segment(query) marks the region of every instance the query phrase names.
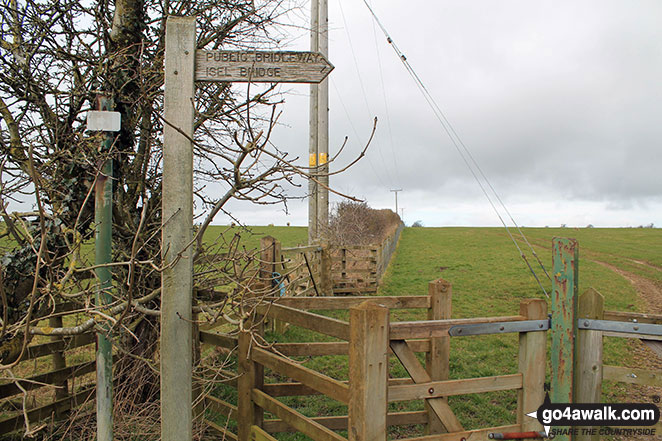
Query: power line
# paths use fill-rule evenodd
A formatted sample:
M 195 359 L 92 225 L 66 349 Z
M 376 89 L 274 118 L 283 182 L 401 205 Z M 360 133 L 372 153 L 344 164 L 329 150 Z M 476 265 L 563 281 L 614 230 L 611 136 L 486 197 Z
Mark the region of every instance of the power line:
M 364 101 L 368 113 L 372 118 L 372 112 L 368 100 L 367 95 L 354 48 L 354 45 L 349 31 L 349 27 L 346 19 L 342 5 L 342 1 L 338 2 L 340 8 L 341 16 L 344 25 L 344 29 L 347 36 L 350 47 L 350 49 L 353 59 L 354 65 Z M 376 144 L 377 150 L 379 154 L 385 174 L 392 186 L 394 182 L 393 176 L 391 174 L 384 158 L 379 137 L 376 137 L 374 141 Z
M 454 128 L 421 79 L 407 60 L 406 56 L 398 47 L 367 1 L 368 0 L 362 0 L 369 10 L 374 20 L 378 25 L 386 37 L 388 42 L 394 50 L 421 92 L 460 156 L 467 167 L 505 229 L 508 235 L 540 287 L 546 296 L 550 297 L 543 286 L 524 253 L 519 246 L 488 193 L 485 187 L 479 178 L 471 164 L 472 162 L 483 179 L 502 206 L 508 214 L 515 225 L 519 233 L 524 239 L 538 261 L 538 262 L 549 279 L 549 276 L 542 263 L 519 227 L 485 174 L 479 166 L 477 162 L 457 133 Z

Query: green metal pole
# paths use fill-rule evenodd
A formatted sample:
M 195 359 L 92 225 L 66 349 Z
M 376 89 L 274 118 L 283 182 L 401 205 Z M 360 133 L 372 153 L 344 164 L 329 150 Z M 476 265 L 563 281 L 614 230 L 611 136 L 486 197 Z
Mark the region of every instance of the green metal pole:
M 96 368 L 97 376 L 97 386 L 96 390 L 97 398 L 97 441 L 113 441 L 113 407 L 112 403 L 113 391 L 112 358 L 112 346 L 110 341 L 104 333 L 98 332 L 97 337 Z M 112 257 L 112 183 L 113 167 L 112 160 L 108 159 L 104 163 L 100 174 L 96 182 L 95 193 L 95 222 L 96 226 L 95 245 L 95 265 L 102 265 L 111 263 Z M 112 286 L 112 274 L 109 266 L 95 268 L 99 284 L 96 293 L 96 304 L 100 309 L 113 301 L 109 291 Z M 99 96 L 98 101 L 98 109 L 108 111 L 112 110 L 112 99 L 106 96 Z M 104 140 L 102 146 L 102 154 L 108 153 L 113 142 L 113 132 L 104 132 Z
M 579 251 L 578 242 L 574 239 L 560 238 L 553 238 L 552 315 L 551 322 L 552 341 L 551 346 L 551 402 L 556 403 L 573 403 L 574 399 L 573 395 L 574 369 L 576 353 L 578 287 Z M 568 435 L 560 435 L 555 438 L 559 441 L 568 441 L 572 438 Z

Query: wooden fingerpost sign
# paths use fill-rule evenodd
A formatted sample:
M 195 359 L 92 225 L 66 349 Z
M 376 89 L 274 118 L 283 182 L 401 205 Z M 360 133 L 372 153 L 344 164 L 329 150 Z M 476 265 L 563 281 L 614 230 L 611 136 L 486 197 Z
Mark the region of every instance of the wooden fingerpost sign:
M 334 68 L 322 54 L 316 52 L 196 50 L 196 36 L 195 17 L 168 17 L 166 25 L 163 178 L 162 217 L 162 257 L 165 270 L 162 275 L 161 350 L 161 441 L 190 441 L 192 437 L 192 372 L 193 348 L 192 301 L 193 173 L 193 136 L 195 81 L 207 81 L 269 83 L 320 83 Z

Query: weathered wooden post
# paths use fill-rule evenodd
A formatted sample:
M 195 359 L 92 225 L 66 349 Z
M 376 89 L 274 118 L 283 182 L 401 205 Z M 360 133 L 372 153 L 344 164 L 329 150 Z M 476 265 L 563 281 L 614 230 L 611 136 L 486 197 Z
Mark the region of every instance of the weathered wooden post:
M 426 369 L 432 381 L 447 380 L 449 376 L 450 337 L 435 337 L 430 339 L 430 352 L 426 354 Z M 452 284 L 442 279 L 438 279 L 429 283 L 428 288 L 428 292 L 430 299 L 430 305 L 427 316 L 428 320 L 437 320 L 450 319 L 452 310 Z M 447 432 L 436 414 L 426 401 L 425 405 L 428 413 L 428 423 L 427 430 L 429 434 L 435 434 Z M 448 402 L 445 397 L 443 402 Z
M 163 223 L 162 240 L 162 260 L 165 268 L 162 275 L 161 320 L 161 440 L 166 441 L 190 441 L 192 437 L 192 356 L 193 350 L 192 333 L 192 283 L 193 265 L 192 258 L 193 214 L 193 160 L 194 76 L 196 37 L 195 17 L 168 17 L 166 25 L 165 70 L 163 179 L 162 214 Z
M 332 259 L 330 251 L 330 247 L 328 243 L 323 243 L 322 246 L 320 262 L 320 289 L 324 296 L 333 296 L 332 264 Z
M 237 414 L 238 432 L 238 441 L 251 441 L 251 426 L 256 426 L 261 427 L 263 419 L 263 410 L 252 402 L 252 389 L 261 389 L 263 382 L 263 367 L 251 360 L 250 355 L 252 344 L 252 337 L 251 333 L 248 329 L 244 329 L 239 333 L 238 346 L 238 374 L 239 374 L 237 386 L 238 396 L 237 400 L 238 406 Z M 250 325 L 246 322 L 245 326 Z
M 55 392 L 55 400 L 65 399 L 68 395 L 68 383 L 66 379 L 53 383 L 56 387 Z M 58 370 L 66 368 L 66 360 L 64 351 L 56 351 L 52 353 L 53 369 Z M 63 327 L 63 323 L 62 316 L 49 317 L 49 327 L 56 328 Z M 63 340 L 62 336 L 54 336 L 50 338 L 53 341 L 61 341 Z
M 265 283 L 267 288 L 271 288 L 274 280 L 274 272 L 276 272 L 276 264 L 280 263 L 281 253 L 281 246 L 279 241 L 271 236 L 265 236 L 260 239 L 260 279 Z
M 541 431 L 542 427 L 537 420 L 527 417 L 526 414 L 537 410 L 539 406 L 543 403 L 545 394 L 544 387 L 546 368 L 546 355 L 547 332 L 521 332 L 519 336 L 519 371 L 523 376 L 522 380 L 523 386 L 518 395 L 518 401 L 517 422 L 522 425 L 522 432 Z M 539 299 L 528 299 L 520 301 L 520 314 L 528 320 L 543 320 L 547 318 L 547 304 L 545 300 Z
M 386 420 L 387 410 L 388 376 L 389 320 L 389 308 L 367 301 L 359 305 L 350 308 L 349 375 L 350 394 L 348 440 L 353 441 L 385 441 L 387 432 Z
M 578 293 L 578 280 L 579 250 L 578 243 L 575 239 L 561 238 L 553 238 L 553 245 L 552 312 L 551 325 L 552 340 L 551 347 L 551 401 L 555 403 L 574 403 L 573 395 L 574 369 L 576 354 L 577 315 Z M 556 441 L 567 441 L 571 439 L 570 435 L 558 435 Z
M 603 350 L 602 331 L 588 330 L 579 330 L 577 337 L 577 357 L 575 363 L 575 374 L 574 395 L 576 403 L 599 403 L 601 399 L 601 394 L 603 374 L 602 366 Z M 594 289 L 590 288 L 579 297 L 577 319 L 602 320 L 604 313 L 604 297 Z M 575 441 L 596 441 L 600 439 L 599 434 L 592 435 L 584 434 L 580 426 L 579 431 L 580 435 L 575 437 Z

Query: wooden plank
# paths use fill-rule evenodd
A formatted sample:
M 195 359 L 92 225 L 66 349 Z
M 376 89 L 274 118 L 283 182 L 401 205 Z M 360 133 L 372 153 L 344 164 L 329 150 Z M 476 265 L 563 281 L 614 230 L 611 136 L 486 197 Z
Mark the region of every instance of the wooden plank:
M 636 312 L 607 311 L 604 311 L 604 320 L 623 321 L 629 322 L 635 320 L 640 323 L 662 324 L 662 315 L 660 314 L 634 313 Z
M 217 398 L 209 395 L 205 395 L 204 400 L 205 406 L 210 410 L 216 413 L 230 418 L 236 420 L 238 414 L 238 410 L 237 406 L 231 404 Z
M 606 365 L 602 367 L 604 380 L 650 386 L 662 387 L 662 373 L 650 370 L 638 369 L 634 368 L 611 366 Z
M 353 296 L 350 297 L 269 297 L 264 300 L 268 302 L 272 301 L 279 305 L 298 309 L 309 310 L 339 310 L 348 309 L 352 306 L 358 305 L 367 300 L 373 301 L 390 309 L 427 309 L 430 305 L 430 298 L 427 296 Z
M 254 441 L 277 441 L 277 439 L 273 437 L 268 433 L 264 430 L 257 426 L 252 426 L 251 429 L 251 440 Z
M 349 342 L 306 342 L 304 343 L 276 343 L 272 346 L 274 350 L 287 356 L 313 356 L 336 355 L 348 355 Z M 426 339 L 419 339 L 415 340 L 407 340 L 407 343 L 414 352 L 428 352 L 430 349 L 430 341 Z
M 367 274 L 376 275 L 377 271 L 373 268 L 349 268 L 344 271 L 344 273 L 349 274 Z M 339 271 L 335 271 L 337 272 L 332 271 L 332 274 L 341 274 L 341 272 Z M 352 279 L 352 277 L 343 277 L 342 280 Z M 376 280 L 376 277 L 373 277 L 372 280 Z M 353 277 L 356 278 L 357 276 Z
M 334 286 L 333 290 L 335 294 L 345 294 L 362 293 L 366 293 L 377 292 L 377 286 L 365 287 L 338 287 Z
M 574 403 L 573 396 L 574 370 L 576 351 L 575 337 L 577 333 L 578 276 L 579 254 L 578 242 L 574 239 L 561 238 L 553 238 L 552 304 L 551 333 L 552 337 L 551 348 L 551 364 L 552 368 L 550 400 L 555 403 Z M 558 441 L 568 441 L 570 437 L 561 434 Z
M 214 346 L 223 347 L 229 349 L 233 349 L 237 347 L 238 343 L 238 338 L 225 334 L 208 332 L 204 331 L 200 331 L 199 334 L 201 343 L 208 344 Z
M 526 318 L 518 314 L 517 316 L 491 317 L 444 320 L 409 321 L 403 322 L 393 322 L 390 326 L 390 336 L 391 340 L 401 340 L 421 338 L 440 337 L 448 336 L 448 329 L 454 326 L 459 325 L 505 322 L 522 321 Z
M 395 426 L 419 424 L 425 424 L 427 421 L 427 412 L 423 411 L 389 413 L 386 418 L 387 426 Z M 332 430 L 347 430 L 348 426 L 348 416 L 329 416 L 325 417 L 320 417 L 310 418 L 314 421 Z M 275 433 L 286 432 L 291 432 L 295 430 L 281 420 L 266 420 L 263 427 L 269 432 Z
M 353 306 L 350 310 L 350 318 L 351 328 L 349 358 L 349 379 L 351 393 L 349 407 L 348 440 L 353 441 L 373 440 L 378 441 L 386 441 L 386 417 L 388 405 L 388 358 L 387 351 L 389 339 L 389 308 L 367 301 L 357 306 Z
M 575 364 L 574 399 L 579 403 L 600 403 L 602 394 L 603 364 L 603 337 L 601 331 L 581 330 L 576 337 L 577 353 Z M 579 319 L 603 320 L 604 311 L 604 297 L 591 287 L 581 295 L 578 301 L 577 315 Z M 579 427 L 579 432 L 572 441 L 599 441 L 600 437 L 598 434 L 593 435 L 585 434 L 583 429 L 589 429 L 589 427 Z
M 295 255 L 304 253 L 317 252 L 321 252 L 323 248 L 317 245 L 313 245 L 314 246 L 291 247 L 286 248 L 282 248 L 281 251 L 283 255 Z
M 237 435 L 231 432 L 225 427 L 223 427 L 203 417 L 203 422 L 205 424 L 221 434 L 223 436 L 222 440 L 234 441 L 238 441 Z
M 522 425 L 523 431 L 539 431 L 543 429 L 537 420 L 527 417 L 526 414 L 537 410 L 544 400 L 544 383 L 546 374 L 547 340 L 547 333 L 541 332 L 521 332 L 519 336 L 518 369 L 522 376 L 522 388 L 518 393 L 517 422 Z M 529 320 L 539 320 L 547 318 L 547 304 L 545 300 L 539 299 L 527 299 L 520 302 L 520 314 L 524 316 Z
M 441 397 L 498 391 L 522 389 L 522 374 L 512 374 L 508 375 L 455 380 L 433 381 L 408 385 L 391 386 L 388 390 L 388 401 L 391 402 L 437 398 Z
M 271 353 L 260 348 L 254 347 L 251 353 L 251 359 L 280 374 L 296 380 L 329 397 L 346 404 L 349 402 L 349 390 L 348 386 L 339 381 L 298 364 L 294 362 Z
M 285 422 L 296 430 L 308 436 L 317 441 L 347 441 L 346 439 L 313 420 L 290 408 L 274 398 L 255 388 L 252 392 L 252 399 L 256 404 Z
M 521 425 L 506 425 L 508 426 L 503 426 L 465 431 L 461 431 L 452 433 L 431 435 L 412 438 L 401 439 L 400 441 L 456 441 L 460 440 L 469 441 L 485 441 L 490 433 L 498 433 L 521 432 Z
M 27 411 L 28 418 L 32 424 L 48 419 L 55 413 L 56 415 L 78 406 L 94 398 L 95 391 L 95 387 L 91 386 L 81 390 L 68 397 L 38 408 Z M 23 428 L 24 424 L 24 414 L 20 414 L 0 421 L 0 434 L 8 433 Z
M 95 360 L 67 367 L 27 378 L 26 381 L 19 381 L 22 387 L 27 391 L 43 387 L 43 383 L 50 384 L 55 384 L 60 383 L 68 379 L 84 375 L 95 371 L 96 364 Z M 15 382 L 0 384 L 0 397 L 6 398 L 23 392 L 19 389 Z
M 415 383 L 427 383 L 431 381 L 430 377 L 426 370 L 420 363 L 414 353 L 404 340 L 392 340 L 390 343 L 391 348 L 407 371 Z M 462 431 L 463 428 L 459 421 L 450 408 L 447 402 L 439 398 L 434 398 L 426 400 L 429 405 L 439 418 L 447 432 L 453 432 Z
M 71 349 L 88 345 L 96 341 L 96 333 L 87 333 L 74 336 L 63 337 L 62 341 L 40 344 L 28 347 L 26 353 L 21 361 L 32 359 L 52 354 L 56 352 L 66 351 Z
M 448 380 L 450 369 L 449 363 L 450 357 L 450 336 L 430 338 L 430 351 L 426 355 L 426 362 L 425 367 L 432 381 Z M 427 312 L 427 320 L 438 320 L 451 319 L 452 313 L 452 285 L 448 282 L 442 279 L 438 279 L 428 284 L 428 293 L 430 300 L 430 305 Z M 428 424 L 426 428 L 426 434 L 444 433 L 444 426 L 436 414 L 426 401 L 425 406 L 428 412 Z M 391 398 L 391 392 L 389 389 L 389 401 Z M 408 346 L 413 350 L 412 346 Z
M 257 307 L 258 313 L 270 317 L 317 332 L 345 340 L 349 340 L 349 324 L 344 321 L 309 312 L 275 304 L 261 305 Z
M 269 395 L 274 397 L 287 396 L 302 396 L 319 395 L 319 392 L 301 383 L 273 383 L 269 384 L 265 384 L 263 390 Z M 413 383 L 411 378 L 392 378 L 388 380 L 388 385 L 393 386 Z M 349 385 L 349 381 L 342 381 L 343 384 Z
M 287 356 L 312 356 L 335 355 L 346 355 L 348 352 L 348 342 L 308 342 L 304 343 L 276 343 L 272 346 L 274 350 Z

